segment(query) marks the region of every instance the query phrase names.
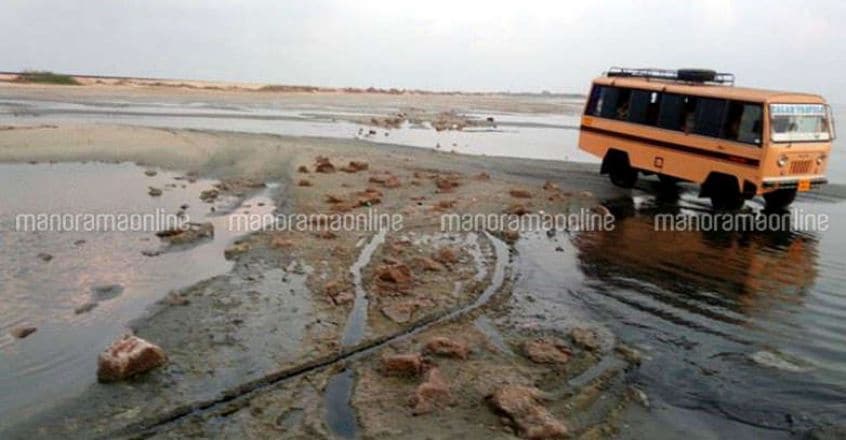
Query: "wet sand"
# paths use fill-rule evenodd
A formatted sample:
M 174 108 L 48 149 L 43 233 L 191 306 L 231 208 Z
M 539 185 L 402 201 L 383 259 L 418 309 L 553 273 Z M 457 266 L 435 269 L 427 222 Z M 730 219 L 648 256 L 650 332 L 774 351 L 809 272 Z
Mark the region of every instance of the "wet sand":
M 372 208 L 404 215 L 404 230 L 379 236 L 374 232 L 337 232 L 264 231 L 246 234 L 225 245 L 232 269 L 176 291 L 185 301 L 161 301 L 127 324 L 137 335 L 161 345 L 171 357 L 167 366 L 123 384 L 97 385 L 93 371 L 78 393 L 27 418 L 4 419 L 0 429 L 6 437 L 181 437 L 193 435 L 229 438 L 280 436 L 289 438 L 338 437 L 528 437 L 520 414 L 497 408 L 491 398 L 505 384 L 538 389 L 532 412 L 546 414 L 577 438 L 637 437 L 637 433 L 671 432 L 694 420 L 704 421 L 697 429 L 703 438 L 713 435 L 791 435 L 834 423 L 843 411 L 834 404 L 843 386 L 839 374 L 817 366 L 812 383 L 831 392 L 809 400 L 832 405 L 830 414 L 805 413 L 806 406 L 763 405 L 757 413 L 725 408 L 742 404 L 742 395 L 714 393 L 685 403 L 654 370 L 662 368 L 706 384 L 689 394 L 734 382 L 730 366 L 704 365 L 695 374 L 678 367 L 718 354 L 712 347 L 724 348 L 750 373 L 770 377 L 779 393 L 797 385 L 795 376 L 747 360 L 774 340 L 747 338 L 731 348 L 725 340 L 709 341 L 703 335 L 727 339 L 736 329 L 715 329 L 703 322 L 717 298 L 738 296 L 730 324 L 767 309 L 753 299 L 797 284 L 814 299 L 816 291 L 793 275 L 780 284 L 761 284 L 733 267 L 726 276 L 706 270 L 663 271 L 675 248 L 652 247 L 653 260 L 643 259 L 637 249 L 617 248 L 614 243 L 646 238 L 639 215 L 649 220 L 652 206 L 681 210 L 696 208 L 684 186 L 680 202 L 656 201 L 651 183 L 645 180 L 634 194 L 611 187 L 592 164 L 476 156 L 352 139 L 304 137 L 91 124 L 54 124 L 48 119 L 42 124 L 0 131 L 0 162 L 128 162 L 226 182 L 241 179 L 280 184 L 267 196 L 280 213 L 364 212 L 368 207 L 353 205 L 368 187 L 381 194 Z M 531 211 L 560 212 L 613 209 L 625 236 L 578 234 L 573 231 L 543 231 L 512 238 L 480 231 L 443 235 L 437 220 L 442 212 L 501 213 L 523 203 Z M 744 251 L 708 244 L 692 252 L 691 262 L 703 257 L 752 261 L 782 250 L 813 247 L 813 238 L 798 237 L 799 245 L 756 245 Z M 398 376 L 386 372 L 383 358 L 397 354 L 422 355 L 422 367 Z M 431 411 L 414 398 L 436 369 L 446 380 L 448 392 L 432 391 Z M 467 346 L 466 356 L 432 354 L 425 346 L 438 336 Z M 355 160 L 368 162 L 367 171 L 315 173 L 317 156 L 327 157 L 337 169 Z M 799 199 L 803 205 L 841 204 L 843 189 L 833 185 L 819 195 Z M 650 297 L 674 306 L 692 301 L 687 315 L 649 312 Z M 387 266 L 408 266 L 410 280 L 379 276 Z M 455 257 L 433 267 L 423 258 L 434 258 L 443 247 L 454 249 Z M 233 185 L 223 192 L 241 201 L 249 195 L 244 186 Z M 833 264 L 830 253 L 815 261 L 806 250 L 808 268 Z M 807 277 L 835 284 L 842 271 Z M 597 340 L 589 345 L 572 333 L 575 328 L 589 333 Z M 674 277 L 694 287 L 692 291 L 663 281 Z M 566 361 L 540 362 L 534 347 L 542 347 L 544 356 Z M 85 93 L 73 88 L 60 94 L 84 99 Z M 515 188 L 529 191 L 527 200 L 509 194 Z M 708 402 L 733 415 L 701 409 Z M 445 178 L 458 184 L 444 191 L 438 184 Z M 126 183 L 126 191 L 147 192 L 145 187 Z M 690 355 L 664 354 L 685 345 Z M 335 96 L 325 102 L 357 102 L 352 98 Z M 728 283 L 703 282 L 697 272 Z M 164 291 L 148 294 L 155 302 L 169 295 Z M 385 185 L 385 176 L 395 176 L 400 186 Z M 525 110 L 534 104 L 518 103 L 508 111 Z M 686 246 L 698 246 L 701 237 L 691 235 Z M 784 293 L 777 304 L 791 304 L 790 294 Z M 680 331 L 692 341 L 666 337 Z M 655 331 L 634 334 L 638 324 Z M 38 99 L 51 92 L 35 90 L 31 95 Z M 683 329 L 665 328 L 668 321 Z M 542 187 L 550 179 L 558 187 Z

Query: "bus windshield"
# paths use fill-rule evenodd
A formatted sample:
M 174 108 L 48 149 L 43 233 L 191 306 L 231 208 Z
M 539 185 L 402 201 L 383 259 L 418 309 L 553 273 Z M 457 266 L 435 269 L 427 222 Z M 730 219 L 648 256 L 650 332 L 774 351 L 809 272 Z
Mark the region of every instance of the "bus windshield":
M 832 127 L 830 114 L 827 106 L 820 104 L 770 104 L 772 135 L 772 142 L 830 141 L 832 137 Z

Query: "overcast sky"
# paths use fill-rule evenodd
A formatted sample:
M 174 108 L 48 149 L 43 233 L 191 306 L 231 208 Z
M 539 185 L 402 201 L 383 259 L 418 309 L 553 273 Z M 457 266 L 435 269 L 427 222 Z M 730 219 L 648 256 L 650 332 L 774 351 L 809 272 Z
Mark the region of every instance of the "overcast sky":
M 0 70 L 41 69 L 75 73 L 343 86 L 371 86 L 444 90 L 585 91 L 588 81 L 611 65 L 676 67 L 699 66 L 737 73 L 738 84 L 823 93 L 832 101 L 846 103 L 846 2 L 795 0 L 630 1 L 430 0 L 419 1 L 383 0 L 240 1 L 232 0 L 2 0 L 0 7 Z

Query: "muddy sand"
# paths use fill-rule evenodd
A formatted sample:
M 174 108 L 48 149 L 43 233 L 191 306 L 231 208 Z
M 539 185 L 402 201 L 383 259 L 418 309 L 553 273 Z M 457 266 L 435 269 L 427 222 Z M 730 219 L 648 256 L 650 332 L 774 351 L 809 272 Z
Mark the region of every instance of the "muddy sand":
M 509 246 L 518 238 L 495 231 L 441 232 L 440 217 L 443 213 L 568 212 L 596 209 L 596 198 L 579 184 L 579 191 L 544 184 L 545 169 L 560 175 L 559 164 L 523 160 L 472 157 L 404 147 L 375 147 L 360 141 L 90 125 L 25 127 L 5 131 L 0 138 L 0 162 L 85 161 L 134 162 L 145 167 L 182 172 L 223 182 L 212 196 L 248 197 L 263 182 L 280 183 L 271 196 L 280 214 L 361 213 L 370 210 L 402 215 L 402 229 L 394 231 L 292 231 L 268 230 L 246 233 L 226 249 L 226 257 L 236 263 L 231 271 L 170 294 L 128 326 L 133 333 L 162 347 L 170 358 L 164 367 L 119 384 L 91 384 L 79 396 L 47 406 L 29 419 L 3 423 L 8 437 L 175 437 L 191 434 L 227 437 L 450 437 L 454 435 L 553 438 L 568 435 L 602 437 L 615 432 L 615 415 L 638 394 L 626 385 L 625 375 L 637 362 L 634 352 L 588 330 L 588 343 L 562 330 L 555 334 L 507 324 L 504 307 L 513 276 Z M 572 174 L 593 175 L 595 168 L 573 166 Z M 532 174 L 531 179 L 509 173 L 509 169 Z

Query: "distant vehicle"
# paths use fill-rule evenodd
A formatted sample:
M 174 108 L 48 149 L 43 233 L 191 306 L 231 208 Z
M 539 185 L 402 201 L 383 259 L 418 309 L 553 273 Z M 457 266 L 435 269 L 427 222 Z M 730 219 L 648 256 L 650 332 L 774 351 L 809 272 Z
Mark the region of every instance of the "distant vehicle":
M 734 75 L 699 69 L 666 70 L 612 67 L 605 75 L 594 80 L 581 123 L 579 145 L 581 149 L 602 158 L 601 173 L 608 174 L 615 185 L 627 188 L 633 187 L 640 173 L 657 174 L 663 183 L 686 181 L 700 184 L 700 197 L 709 197 L 716 210 L 738 210 L 746 199 L 762 194 L 769 209 L 782 209 L 792 203 L 797 193 L 827 183 L 826 170 L 835 131 L 831 110 L 823 98 L 817 95 L 734 87 Z

